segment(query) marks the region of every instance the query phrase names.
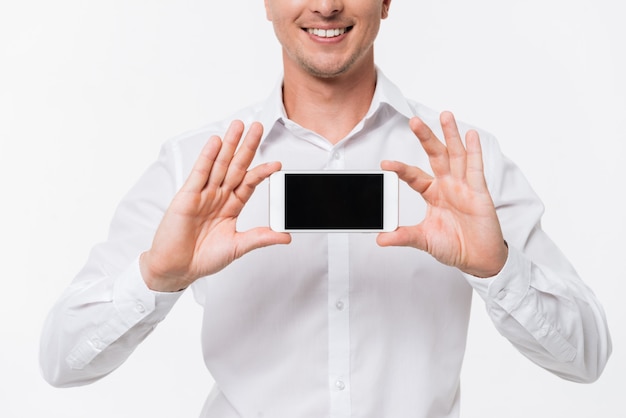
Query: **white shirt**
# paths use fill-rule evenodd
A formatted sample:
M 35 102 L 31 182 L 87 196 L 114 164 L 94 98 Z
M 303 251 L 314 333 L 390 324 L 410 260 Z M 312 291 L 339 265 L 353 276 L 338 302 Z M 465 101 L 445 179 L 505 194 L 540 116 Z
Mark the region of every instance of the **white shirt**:
M 495 277 L 481 280 L 439 263 L 426 253 L 410 248 L 380 248 L 375 243 L 376 234 L 314 233 L 293 234 L 292 244 L 254 250 L 215 275 L 198 280 L 192 286 L 196 301 L 204 307 L 202 337 L 205 362 L 216 383 L 202 411 L 201 417 L 417 417 L 430 418 L 459 416 L 459 377 L 464 352 L 473 290 L 483 299 L 496 328 L 532 361 L 566 379 L 589 382 L 599 377 L 612 348 L 601 305 L 540 227 L 543 206 L 515 165 L 502 155 L 494 137 L 480 130 L 487 180 L 509 248 L 509 257 L 503 270 Z M 86 264 L 52 310 L 43 331 L 41 361 L 45 378 L 56 386 L 89 384 L 117 368 L 167 314 L 181 294 L 149 291 L 139 274 L 138 255 L 148 249 L 163 213 L 188 174 L 201 147 L 212 134 L 223 135 L 232 118 L 167 141 L 159 157 L 124 198 L 114 216 L 108 240 L 94 248 Z M 281 161 L 284 169 L 378 169 L 382 159 L 398 160 L 430 171 L 428 158 L 408 126 L 408 118 L 417 114 L 439 135 L 438 113 L 403 97 L 399 90 L 379 72 L 376 92 L 366 117 L 336 146 L 286 118 L 279 84 L 268 100 L 232 116 L 245 122 L 261 121 L 266 129 L 253 165 L 266 161 Z M 268 193 L 266 181 L 259 186 L 239 217 L 239 230 L 268 224 Z M 402 182 L 400 192 L 400 224 L 417 224 L 424 216 L 425 202 Z M 469 127 L 460 123 L 463 133 Z

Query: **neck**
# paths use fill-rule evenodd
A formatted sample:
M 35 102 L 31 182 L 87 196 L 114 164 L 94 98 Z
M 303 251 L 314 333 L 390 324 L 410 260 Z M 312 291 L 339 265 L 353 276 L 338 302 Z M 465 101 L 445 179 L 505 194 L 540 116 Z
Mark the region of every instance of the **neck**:
M 303 71 L 285 68 L 285 75 L 283 89 L 283 100 L 288 117 L 296 123 L 321 135 L 334 145 L 345 137 L 363 118 L 369 109 L 376 85 L 376 73 L 373 60 L 369 66 L 331 78 L 322 78 L 314 76 Z

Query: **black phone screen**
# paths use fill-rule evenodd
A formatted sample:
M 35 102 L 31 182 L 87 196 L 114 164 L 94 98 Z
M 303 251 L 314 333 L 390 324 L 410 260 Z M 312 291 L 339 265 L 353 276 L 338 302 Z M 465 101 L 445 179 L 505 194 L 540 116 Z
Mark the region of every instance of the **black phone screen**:
M 383 210 L 384 204 L 383 173 L 314 173 L 286 173 L 285 178 L 285 229 L 315 230 L 320 229 L 367 229 L 383 229 Z

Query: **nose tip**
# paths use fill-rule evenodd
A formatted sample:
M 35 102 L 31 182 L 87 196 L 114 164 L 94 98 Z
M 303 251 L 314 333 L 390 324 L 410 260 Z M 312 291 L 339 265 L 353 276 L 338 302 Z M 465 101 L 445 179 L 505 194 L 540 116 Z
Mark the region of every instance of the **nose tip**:
M 343 8 L 341 0 L 320 0 L 314 3 L 314 12 L 320 15 L 325 17 L 329 17 L 338 14 Z

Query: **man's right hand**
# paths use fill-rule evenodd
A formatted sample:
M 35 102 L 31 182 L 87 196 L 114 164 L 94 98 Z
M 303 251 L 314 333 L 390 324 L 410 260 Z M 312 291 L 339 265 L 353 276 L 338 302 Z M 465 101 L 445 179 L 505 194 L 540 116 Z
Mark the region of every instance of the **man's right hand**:
M 237 218 L 257 185 L 282 167 L 279 162 L 267 163 L 248 170 L 259 144 L 263 129 L 260 123 L 252 123 L 241 145 L 237 150 L 245 128 L 241 121 L 233 121 L 222 140 L 217 136 L 212 136 L 204 147 L 188 178 L 169 206 L 157 230 L 151 248 L 140 256 L 140 269 L 145 282 L 150 289 L 165 292 L 182 290 L 199 278 L 218 272 L 239 257 L 257 248 L 275 244 L 288 244 L 291 240 L 290 234 L 274 232 L 267 227 L 259 227 L 243 232 L 236 231 Z

